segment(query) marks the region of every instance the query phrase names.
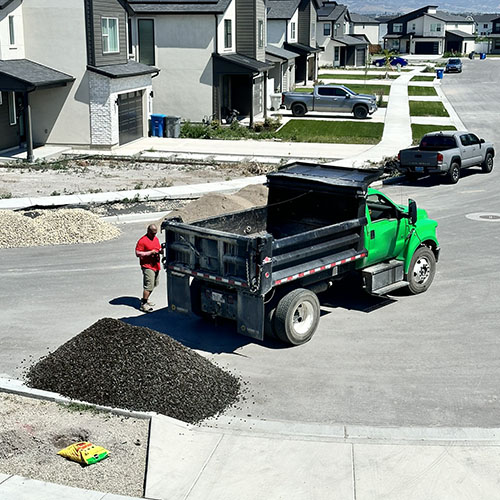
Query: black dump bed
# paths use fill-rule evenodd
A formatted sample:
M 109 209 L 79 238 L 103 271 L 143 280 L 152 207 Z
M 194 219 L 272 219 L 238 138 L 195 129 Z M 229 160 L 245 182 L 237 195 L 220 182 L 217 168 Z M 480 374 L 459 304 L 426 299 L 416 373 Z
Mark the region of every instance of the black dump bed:
M 316 164 L 295 163 L 279 171 L 268 175 L 269 196 L 266 206 L 205 219 L 190 224 L 168 221 L 163 225 L 166 235 L 166 267 L 175 272 L 183 272 L 199 277 L 250 289 L 253 293 L 263 294 L 274 286 L 316 269 L 359 256 L 364 250 L 363 227 L 366 223 L 365 214 L 365 196 L 368 185 L 380 176 L 380 171 L 321 166 Z

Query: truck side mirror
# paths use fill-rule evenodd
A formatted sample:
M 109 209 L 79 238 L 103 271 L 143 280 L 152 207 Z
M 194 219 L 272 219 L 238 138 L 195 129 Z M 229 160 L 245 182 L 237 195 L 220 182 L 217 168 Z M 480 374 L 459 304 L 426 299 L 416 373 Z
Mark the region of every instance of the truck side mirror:
M 480 140 L 480 144 L 484 144 L 485 142 L 485 141 L 482 137 Z
M 409 198 L 408 203 L 408 216 L 409 220 L 412 225 L 415 225 L 417 221 L 417 205 L 415 201 Z

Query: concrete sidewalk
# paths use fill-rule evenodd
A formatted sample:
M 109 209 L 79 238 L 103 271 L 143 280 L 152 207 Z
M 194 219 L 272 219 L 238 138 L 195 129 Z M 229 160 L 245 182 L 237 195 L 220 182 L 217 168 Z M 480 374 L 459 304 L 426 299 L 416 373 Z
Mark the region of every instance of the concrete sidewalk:
M 500 499 L 498 484 L 498 471 L 500 467 L 500 428 L 391 428 L 245 419 L 222 416 L 204 421 L 202 425 L 192 425 L 161 415 L 106 408 L 115 413 L 151 419 L 145 487 L 145 498 L 157 500 L 235 500 L 275 499 L 402 500 L 438 499 L 443 500 Z M 0 473 L 0 500 L 124 500 L 130 497 L 69 487 Z M 27 388 L 19 381 L 0 378 L 0 391 L 66 403 L 71 401 L 53 393 Z

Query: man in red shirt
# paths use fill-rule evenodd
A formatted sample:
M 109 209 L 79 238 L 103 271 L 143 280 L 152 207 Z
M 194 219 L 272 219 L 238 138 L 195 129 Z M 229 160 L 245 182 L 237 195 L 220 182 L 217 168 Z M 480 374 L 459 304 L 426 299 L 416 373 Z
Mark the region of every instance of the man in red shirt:
M 135 251 L 136 255 L 140 260 L 140 264 L 143 275 L 143 295 L 141 302 L 140 310 L 144 312 L 153 312 L 153 304 L 149 302 L 149 298 L 154 288 L 158 285 L 160 266 L 161 246 L 159 240 L 156 235 L 157 233 L 157 226 L 152 224 L 147 227 L 147 233 L 137 242 Z

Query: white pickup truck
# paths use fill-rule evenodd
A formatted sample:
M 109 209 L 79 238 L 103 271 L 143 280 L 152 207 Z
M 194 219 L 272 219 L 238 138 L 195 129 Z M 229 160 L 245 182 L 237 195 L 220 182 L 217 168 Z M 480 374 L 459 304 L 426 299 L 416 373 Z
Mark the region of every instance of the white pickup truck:
M 494 145 L 479 138 L 475 134 L 465 131 L 439 131 L 426 134 L 421 140 L 419 146 L 402 150 L 398 153 L 399 169 L 411 180 L 416 180 L 419 176 L 433 174 L 445 176 L 450 183 L 454 184 L 458 182 L 462 168 L 479 166 L 485 174 L 491 172 L 493 168 L 493 159 L 495 155 Z

